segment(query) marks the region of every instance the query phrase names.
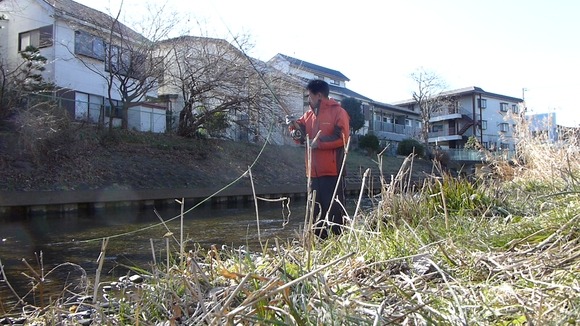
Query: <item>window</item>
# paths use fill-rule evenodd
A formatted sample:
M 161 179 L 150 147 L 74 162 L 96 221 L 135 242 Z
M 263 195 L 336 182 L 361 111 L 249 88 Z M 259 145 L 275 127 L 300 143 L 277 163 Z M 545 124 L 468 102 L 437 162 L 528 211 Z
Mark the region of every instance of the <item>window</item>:
M 498 149 L 503 150 L 509 150 L 510 148 L 509 144 L 507 143 L 500 143 L 500 148 Z
M 412 127 L 412 121 L 409 119 L 405 119 L 405 126 Z
M 383 121 L 384 123 L 388 123 L 392 124 L 393 122 L 393 120 L 391 116 L 383 116 Z
M 110 117 L 122 119 L 122 106 L 120 101 L 116 100 L 111 100 L 113 102 L 114 106 L 112 109 L 110 106 L 110 100 L 106 100 L 104 105 L 105 109 L 105 115 L 106 117 Z
M 515 114 L 519 114 L 519 106 L 515 104 L 512 104 L 512 113 Z
M 135 78 L 139 78 L 140 74 L 143 74 L 146 62 L 146 55 L 139 53 L 135 53 L 127 49 L 116 46 L 111 46 L 110 53 L 105 58 L 105 71 Z M 109 56 L 111 60 L 109 61 Z
M 500 123 L 499 126 L 500 131 L 503 132 L 508 132 L 509 130 L 509 124 L 507 123 Z
M 91 122 L 97 124 L 101 116 L 101 112 L 103 107 L 103 98 L 102 96 L 87 94 L 89 93 L 76 92 L 75 95 L 76 104 L 75 109 L 75 119 L 80 120 Z
M 105 57 L 105 50 L 104 41 L 100 38 L 85 32 L 81 31 L 75 31 L 75 54 L 79 54 L 103 61 L 104 61 Z
M 431 126 L 432 132 L 439 132 L 443 131 L 443 125 L 439 125 L 441 124 L 437 125 L 433 125 Z
M 487 120 L 482 120 L 480 121 L 481 123 L 481 130 L 487 130 Z
M 485 109 L 487 106 L 487 104 L 486 99 L 480 99 L 482 98 L 478 99 L 478 104 L 480 109 L 481 108 Z
M 500 103 L 500 111 L 503 112 L 507 112 L 508 110 L 508 103 Z
M 53 25 L 49 25 L 30 31 L 24 32 L 19 34 L 19 39 L 18 50 L 23 51 L 29 46 L 33 46 L 36 48 L 40 48 L 49 47 L 53 45 Z

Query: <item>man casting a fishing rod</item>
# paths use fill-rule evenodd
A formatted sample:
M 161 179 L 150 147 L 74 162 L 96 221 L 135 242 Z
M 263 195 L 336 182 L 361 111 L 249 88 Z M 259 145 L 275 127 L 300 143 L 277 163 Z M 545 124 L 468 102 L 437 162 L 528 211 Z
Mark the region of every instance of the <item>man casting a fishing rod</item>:
M 314 232 L 319 238 L 324 239 L 328 237 L 329 231 L 335 234 L 341 234 L 343 222 L 343 208 L 332 199 L 336 198 L 344 205 L 345 194 L 344 181 L 341 171 L 342 163 L 345 158 L 345 148 L 350 133 L 349 116 L 337 101 L 329 98 L 330 89 L 328 83 L 322 80 L 311 80 L 307 85 L 309 104 L 309 110 L 296 120 L 291 116 L 286 116 L 286 121 L 292 137 L 296 143 L 305 144 L 307 135 L 311 151 L 310 169 L 308 169 L 308 151 L 306 155 L 306 169 L 307 177 L 310 176 L 310 188 L 315 195 L 314 216 L 316 220 L 314 224 Z

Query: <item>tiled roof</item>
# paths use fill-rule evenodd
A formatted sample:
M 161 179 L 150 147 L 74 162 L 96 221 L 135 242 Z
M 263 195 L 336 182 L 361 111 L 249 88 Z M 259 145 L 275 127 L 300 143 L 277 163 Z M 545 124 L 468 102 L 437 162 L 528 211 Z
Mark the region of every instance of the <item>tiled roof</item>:
M 88 25 L 95 25 L 106 30 L 110 30 L 113 26 L 114 19 L 110 15 L 71 0 L 42 0 L 51 6 L 55 9 L 56 14 L 64 17 L 68 16 L 76 19 Z M 144 37 L 118 21 L 115 25 L 115 32 L 136 39 L 144 39 Z
M 330 91 L 336 93 L 340 94 L 346 97 L 353 97 L 355 98 L 372 102 L 373 100 L 365 96 L 355 92 L 347 88 L 333 85 L 329 85 L 330 87 Z
M 314 72 L 317 72 L 322 75 L 330 77 L 336 77 L 337 80 L 350 81 L 345 75 L 338 71 L 314 64 L 298 59 L 282 54 L 277 55 L 288 61 L 291 65 Z
M 407 108 L 390 104 L 373 101 L 374 106 L 377 108 L 382 108 L 387 109 L 398 112 L 411 115 L 418 115 L 418 113 L 411 110 Z

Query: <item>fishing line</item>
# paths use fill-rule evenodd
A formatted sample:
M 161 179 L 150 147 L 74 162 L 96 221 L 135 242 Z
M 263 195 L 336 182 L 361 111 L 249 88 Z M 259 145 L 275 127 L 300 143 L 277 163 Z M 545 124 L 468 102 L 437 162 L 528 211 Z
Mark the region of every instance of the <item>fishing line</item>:
M 86 243 L 90 242 L 101 241 L 106 238 L 117 238 L 121 237 L 135 234 L 141 232 L 154 228 L 162 226 L 166 223 L 171 222 L 181 217 L 181 214 L 180 214 L 173 217 L 162 222 L 157 223 L 134 230 L 116 234 L 107 236 L 82 240 L 74 240 L 75 243 Z M 248 171 L 246 171 L 231 182 L 218 190 L 195 205 L 183 212 L 184 216 L 214 197 L 228 188 L 232 186 L 240 180 L 247 175 Z M 273 127 L 275 123 L 273 122 L 270 126 L 267 136 L 259 152 L 252 163 L 248 166 L 250 170 L 257 162 L 262 155 L 268 143 L 272 133 Z M 71 243 L 69 242 L 59 242 L 55 243 L 52 243 L 52 245 L 57 245 Z

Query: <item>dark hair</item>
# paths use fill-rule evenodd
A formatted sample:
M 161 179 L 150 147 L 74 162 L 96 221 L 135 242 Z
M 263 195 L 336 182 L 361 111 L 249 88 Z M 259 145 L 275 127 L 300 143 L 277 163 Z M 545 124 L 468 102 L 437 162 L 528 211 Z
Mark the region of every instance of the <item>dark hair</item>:
M 314 80 L 311 80 L 306 87 L 307 90 L 314 94 L 321 93 L 322 93 L 323 96 L 328 97 L 330 92 L 329 84 L 322 80 L 318 79 Z

